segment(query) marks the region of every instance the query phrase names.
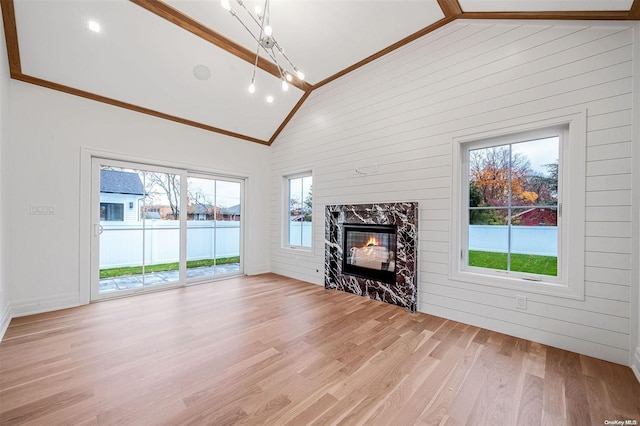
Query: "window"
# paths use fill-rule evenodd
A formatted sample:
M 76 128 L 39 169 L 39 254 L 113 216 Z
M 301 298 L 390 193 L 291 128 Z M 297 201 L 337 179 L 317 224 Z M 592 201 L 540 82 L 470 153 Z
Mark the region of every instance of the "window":
M 465 150 L 467 191 L 466 202 L 466 247 L 465 267 L 482 268 L 509 273 L 520 273 L 558 277 L 558 211 L 560 203 L 559 196 L 559 157 L 562 129 L 554 129 L 545 134 L 533 139 L 515 136 L 511 142 L 492 140 L 476 144 L 468 144 Z
M 287 186 L 287 245 L 290 247 L 301 247 L 310 248 L 312 245 L 312 177 L 310 172 L 307 172 L 286 178 Z
M 100 203 L 100 221 L 124 221 L 124 204 L 118 203 Z
M 453 247 L 451 252 L 450 279 L 533 292 L 580 298 L 584 295 L 584 264 L 585 158 L 586 132 L 584 113 L 540 122 L 533 131 L 530 124 L 512 128 L 509 132 L 493 135 L 489 132 L 454 139 L 454 160 L 459 172 L 453 178 L 457 192 L 452 201 L 452 207 L 457 224 L 451 228 Z

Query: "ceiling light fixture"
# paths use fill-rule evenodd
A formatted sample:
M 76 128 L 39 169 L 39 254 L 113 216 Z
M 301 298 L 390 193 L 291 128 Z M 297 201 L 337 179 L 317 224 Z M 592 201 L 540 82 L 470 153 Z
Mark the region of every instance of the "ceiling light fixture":
M 92 31 L 96 33 L 100 33 L 101 29 L 101 27 L 99 23 L 93 20 L 89 20 L 87 23 L 87 28 Z
M 240 22 L 242 26 L 246 29 L 257 43 L 256 54 L 251 82 L 248 88 L 250 93 L 254 93 L 256 89 L 255 79 L 259 53 L 261 49 L 268 55 L 278 68 L 282 82 L 282 90 L 287 91 L 294 75 L 300 80 L 304 80 L 305 74 L 297 68 L 284 52 L 282 48 L 273 36 L 273 30 L 269 23 L 269 0 L 265 0 L 263 10 L 258 6 L 254 9 L 255 13 L 249 10 L 245 5 L 245 0 L 235 0 L 248 17 L 245 22 L 231 6 L 230 0 L 221 0 L 221 6 Z

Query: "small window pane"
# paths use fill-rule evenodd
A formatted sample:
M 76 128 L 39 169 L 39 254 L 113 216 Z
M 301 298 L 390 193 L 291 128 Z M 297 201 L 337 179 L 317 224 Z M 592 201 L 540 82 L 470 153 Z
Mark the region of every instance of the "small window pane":
M 557 208 L 553 207 L 546 208 L 517 209 L 512 219 L 511 238 L 511 270 L 521 272 L 552 276 L 557 276 L 558 237 L 557 216 Z
M 308 175 L 288 179 L 288 246 L 311 247 L 312 235 L 312 177 Z
M 471 209 L 469 217 L 473 217 L 475 222 L 470 223 L 468 237 L 469 261 L 469 266 L 481 267 L 499 270 L 508 270 L 509 232 L 508 221 L 506 217 L 507 210 L 503 209 Z
M 118 203 L 100 203 L 100 221 L 124 221 L 124 204 Z

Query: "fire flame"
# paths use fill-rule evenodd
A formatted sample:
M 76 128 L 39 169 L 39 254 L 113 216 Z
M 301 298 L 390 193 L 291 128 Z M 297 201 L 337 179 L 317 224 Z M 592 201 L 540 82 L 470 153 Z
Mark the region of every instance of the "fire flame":
M 377 240 L 374 236 L 371 236 L 365 245 L 365 247 L 374 246 L 378 246 L 379 244 Z

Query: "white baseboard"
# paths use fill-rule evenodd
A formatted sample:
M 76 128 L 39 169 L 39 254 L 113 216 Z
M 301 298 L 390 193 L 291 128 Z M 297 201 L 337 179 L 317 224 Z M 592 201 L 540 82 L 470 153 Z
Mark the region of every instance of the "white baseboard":
M 29 315 L 76 307 L 82 305 L 78 294 L 69 294 L 43 299 L 32 299 L 12 302 L 10 306 L 11 317 L 14 318 Z
M 638 346 L 635 351 L 635 353 L 631 367 L 631 368 L 635 375 L 638 381 L 640 382 L 640 346 Z
M 427 303 L 423 301 L 418 304 L 418 311 L 482 328 L 558 348 L 627 366 L 628 366 L 631 350 L 615 348 L 606 345 L 589 342 L 583 340 L 538 329 L 526 325 L 503 321 L 498 319 L 490 318 L 466 312 L 449 309 Z
M 271 272 L 271 269 L 269 264 L 264 264 L 262 265 L 254 265 L 253 267 L 249 268 L 245 268 L 245 274 L 248 275 L 257 275 Z
M 12 318 L 11 314 L 11 310 L 8 304 L 1 308 L 3 309 L 0 313 L 0 341 L 2 340 L 7 329 Z

